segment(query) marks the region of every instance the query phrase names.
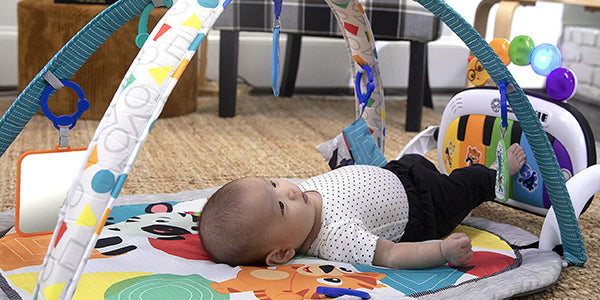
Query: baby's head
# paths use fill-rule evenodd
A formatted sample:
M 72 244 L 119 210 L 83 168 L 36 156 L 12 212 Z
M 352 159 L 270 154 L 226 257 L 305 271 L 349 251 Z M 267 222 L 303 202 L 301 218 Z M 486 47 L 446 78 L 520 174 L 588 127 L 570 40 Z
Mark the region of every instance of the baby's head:
M 308 201 L 308 197 L 295 185 L 287 181 L 271 180 L 260 178 L 243 178 L 229 182 L 212 195 L 202 210 L 198 223 L 200 239 L 206 252 L 213 260 L 231 265 L 275 265 L 287 262 L 303 244 L 312 228 L 315 215 L 314 206 Z
M 202 210 L 198 223 L 199 233 L 204 249 L 213 260 L 233 265 L 259 265 L 264 264 L 264 256 L 261 255 L 263 251 L 262 247 L 264 235 L 253 225 L 252 215 L 247 213 L 249 207 L 247 207 L 248 188 L 241 178 L 227 183 L 213 194 Z

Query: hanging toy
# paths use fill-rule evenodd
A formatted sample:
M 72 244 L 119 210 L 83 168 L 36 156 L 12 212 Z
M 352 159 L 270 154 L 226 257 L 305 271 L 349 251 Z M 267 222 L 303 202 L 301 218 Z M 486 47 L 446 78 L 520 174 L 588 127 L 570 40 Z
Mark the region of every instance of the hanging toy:
M 84 92 L 79 85 L 69 80 L 59 80 L 52 72 L 48 71 L 43 76 L 44 78 L 49 84 L 44 90 L 41 95 L 40 103 L 41 109 L 45 116 L 52 121 L 55 128 L 59 130 L 59 148 L 69 148 L 69 131 L 75 126 L 78 119 L 89 107 L 89 102 L 85 97 Z M 62 87 L 69 87 L 75 91 L 79 98 L 77 105 L 77 111 L 71 115 L 67 115 L 55 116 L 49 109 L 48 104 L 48 100 L 51 94 Z
M 500 82 L 498 85 L 501 96 L 501 118 L 500 129 L 501 137 L 498 143 L 496 151 L 496 159 L 497 167 L 495 187 L 495 194 L 497 199 L 501 202 L 506 202 L 508 199 L 508 191 L 510 179 L 509 175 L 507 155 L 507 149 L 505 139 L 508 125 L 507 116 L 507 109 L 506 86 L 505 82 Z
M 372 69 L 365 63 L 357 73 L 355 83 L 355 91 L 359 101 L 360 113 L 356 121 L 344 128 L 340 134 L 334 138 L 319 145 L 316 148 L 328 162 L 331 169 L 353 164 L 362 165 L 384 166 L 387 162 L 383 154 L 373 139 L 372 133 L 365 120 L 362 116 L 367 106 L 375 87 Z M 366 90 L 363 95 L 361 88 L 363 77 L 363 72 L 366 73 Z
M 546 90 L 549 96 L 553 99 L 559 101 L 565 101 L 573 97 L 576 92 L 577 86 L 577 79 L 575 75 L 571 70 L 564 68 L 557 68 L 550 73 L 547 77 L 546 86 Z
M 540 75 L 545 76 L 549 75 L 552 71 L 560 67 L 562 60 L 562 56 L 559 49 L 555 46 L 547 43 L 545 43 L 535 47 L 531 52 L 530 57 L 530 61 L 532 69 L 535 73 Z
M 272 68 L 271 81 L 273 93 L 275 96 L 279 96 L 280 90 L 280 48 L 279 43 L 280 27 L 281 25 L 279 17 L 280 17 L 282 6 L 282 0 L 273 0 L 274 6 L 273 34 L 272 47 Z
M 555 46 L 551 44 L 545 43 L 535 46 L 533 41 L 530 37 L 523 35 L 519 35 L 510 42 L 502 38 L 497 38 L 488 43 L 506 66 L 511 62 L 516 65 L 523 66 L 530 65 L 533 71 L 537 74 L 542 76 L 546 76 L 546 89 L 548 96 L 557 101 L 566 101 L 575 95 L 577 87 L 577 80 L 575 75 L 571 70 L 559 67 L 562 63 L 562 56 L 560 50 Z M 490 82 L 490 76 L 476 57 L 469 57 L 469 62 L 467 70 L 467 77 L 470 83 L 476 86 L 484 86 Z
M 487 84 L 490 80 L 490 76 L 483 66 L 476 57 L 469 57 L 469 61 L 467 75 L 470 82 L 476 86 L 483 86 Z
M 515 65 L 524 66 L 529 65 L 530 61 L 530 55 L 535 46 L 533 41 L 529 36 L 521 35 L 514 38 L 511 42 L 509 48 L 509 55 L 510 59 Z
M 509 54 L 509 48 L 510 44 L 506 39 L 500 38 L 494 38 L 489 44 L 494 51 L 500 58 L 506 67 L 510 62 L 511 62 Z
M 60 209 L 68 191 L 86 159 L 87 148 L 71 148 L 69 140 L 69 133 L 75 126 L 79 117 L 88 109 L 90 105 L 81 87 L 72 81 L 58 78 L 49 69 L 42 76 L 48 84 L 41 94 L 40 101 L 41 110 L 59 132 L 58 143 L 54 149 L 29 151 L 22 154 L 17 163 L 16 212 L 16 224 L 15 229 L 19 235 L 26 236 L 50 233 L 56 225 Z M 67 87 L 74 90 L 78 96 L 76 112 L 70 115 L 55 116 L 48 107 L 48 100 L 51 94 L 63 87 Z

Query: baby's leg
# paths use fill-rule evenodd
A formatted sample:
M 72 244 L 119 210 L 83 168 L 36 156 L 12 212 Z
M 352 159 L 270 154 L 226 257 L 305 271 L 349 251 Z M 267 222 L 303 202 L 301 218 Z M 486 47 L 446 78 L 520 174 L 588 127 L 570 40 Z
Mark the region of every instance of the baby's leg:
M 454 170 L 450 175 L 441 174 L 431 163 L 421 156 L 410 154 L 401 158 L 397 161 L 393 161 L 384 167 L 397 174 L 402 182 L 409 197 L 409 220 L 407 224 L 401 241 L 418 241 L 442 238 L 451 232 L 467 215 L 473 209 L 483 202 L 494 199 L 494 189 L 496 172 L 480 164 Z

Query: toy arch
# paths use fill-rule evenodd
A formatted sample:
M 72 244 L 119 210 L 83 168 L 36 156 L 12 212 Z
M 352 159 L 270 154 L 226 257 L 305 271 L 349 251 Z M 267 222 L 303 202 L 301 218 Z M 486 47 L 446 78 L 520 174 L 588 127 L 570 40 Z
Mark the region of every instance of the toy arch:
M 67 195 L 64 207 L 61 211 L 34 293 L 37 299 L 71 298 L 88 257 L 142 145 L 159 115 L 169 94 L 207 33 L 231 0 L 178 0 L 154 29 L 126 74 L 88 148 L 88 159 Z M 535 145 L 534 156 L 542 167 L 542 174 L 552 188 L 548 190 L 559 221 L 560 232 L 565 242 L 565 259 L 582 265 L 586 258 L 578 225 L 570 200 L 555 157 L 547 154 L 552 153 L 548 140 L 523 92 L 493 51 L 470 25 L 441 0 L 418 0 L 422 5 L 435 14 L 463 39 L 497 83 L 504 80 L 509 88 L 508 99 L 528 139 Z M 0 156 L 4 152 L 39 108 L 39 96 L 47 84 L 42 78 L 48 71 L 61 79 L 69 79 L 104 41 L 123 24 L 142 12 L 149 0 L 121 0 L 101 13 L 68 42 L 32 81 L 0 120 Z M 385 112 L 383 102 L 383 94 L 376 53 L 370 27 L 361 5 L 356 0 L 326 1 L 336 16 L 354 62 L 352 66 L 355 72 L 367 64 L 373 72 L 375 87 L 369 107 L 363 115 L 374 132 L 375 139 L 383 150 Z M 362 90 L 366 90 L 366 83 L 362 82 Z M 356 106 L 358 115 L 359 107 L 358 100 Z
M 33 295 L 40 299 L 70 298 L 73 294 L 82 271 L 115 201 L 142 146 L 160 113 L 170 93 L 213 24 L 227 6 L 231 0 L 178 0 L 168 11 L 149 36 L 127 72 L 96 131 L 88 147 L 86 164 L 81 166 L 81 172 L 70 189 L 61 212 Z M 150 0 L 121 0 L 108 8 L 95 18 L 66 44 L 26 88 L 0 121 L 0 156 L 5 151 L 26 124 L 40 107 L 40 93 L 50 84 L 43 79 L 53 76 L 62 80 L 70 78 L 102 43 L 121 26 L 145 10 Z M 368 66 L 373 73 L 359 81 L 360 90 L 367 90 L 367 83 L 373 90 L 362 116 L 367 122 L 379 147 L 383 150 L 384 142 L 384 116 L 383 93 L 375 47 L 370 25 L 360 4 L 355 0 L 343 0 L 336 2 L 326 1 L 337 18 L 353 61 L 352 66 L 354 71 L 362 72 L 363 66 Z M 358 116 L 359 104 L 357 99 L 356 107 Z

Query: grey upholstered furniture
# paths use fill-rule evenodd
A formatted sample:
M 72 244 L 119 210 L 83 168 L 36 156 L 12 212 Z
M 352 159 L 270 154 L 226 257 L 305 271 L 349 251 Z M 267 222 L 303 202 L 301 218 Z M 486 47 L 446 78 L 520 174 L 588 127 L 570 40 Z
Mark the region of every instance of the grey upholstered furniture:
M 438 39 L 441 32 L 441 21 L 415 1 L 411 0 L 360 0 L 371 23 L 375 40 L 401 40 L 410 42 L 410 55 L 407 114 L 406 119 L 406 131 L 420 131 L 422 105 L 432 106 L 427 67 L 427 42 Z M 220 99 L 219 112 L 220 117 L 231 117 L 235 115 L 235 105 L 237 81 L 238 47 L 238 37 L 240 31 L 272 32 L 273 4 L 272 0 L 233 0 L 213 27 L 220 30 L 219 95 Z M 341 37 L 337 22 L 328 5 L 322 0 L 284 0 L 281 16 L 281 32 L 287 34 L 286 52 L 282 70 L 281 90 L 280 95 L 289 97 L 293 93 L 300 55 L 301 39 L 303 35 Z

